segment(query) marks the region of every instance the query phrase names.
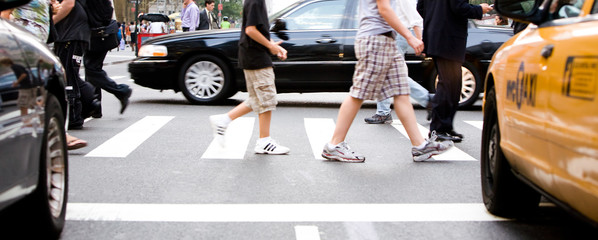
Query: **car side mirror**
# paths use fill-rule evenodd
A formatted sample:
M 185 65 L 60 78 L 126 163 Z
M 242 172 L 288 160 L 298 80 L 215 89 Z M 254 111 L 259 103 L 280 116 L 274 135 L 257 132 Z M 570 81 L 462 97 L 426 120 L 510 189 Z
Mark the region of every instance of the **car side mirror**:
M 286 25 L 286 21 L 283 19 L 279 18 L 275 20 L 274 24 L 271 28 L 270 31 L 273 32 L 279 32 L 283 30 L 287 30 Z
M 274 24 L 271 28 L 270 31 L 275 33 L 277 37 L 283 40 L 289 40 L 289 38 L 286 32 L 283 31 L 286 30 L 287 30 L 286 23 L 286 21 L 280 18 L 279 18 L 277 19 L 276 19 Z

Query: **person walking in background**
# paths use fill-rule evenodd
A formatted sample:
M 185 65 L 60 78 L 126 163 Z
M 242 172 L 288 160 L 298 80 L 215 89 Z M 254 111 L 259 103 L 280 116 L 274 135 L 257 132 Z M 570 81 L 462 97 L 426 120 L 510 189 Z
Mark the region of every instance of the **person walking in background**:
M 220 29 L 220 24 L 219 26 L 218 20 L 213 12 L 214 6 L 215 8 L 215 4 L 214 0 L 206 0 L 204 4 L 205 6 L 204 10 L 200 12 L 199 26 L 199 30 L 205 30 Z
M 370 99 L 372 100 L 394 98 L 395 111 L 406 130 L 411 141 L 413 161 L 424 161 L 435 155 L 446 151 L 452 146 L 452 142 L 436 142 L 434 133 L 428 140 L 424 139 L 418 128 L 413 108 L 410 101 L 407 79 L 407 68 L 403 55 L 399 53 L 395 39 L 397 32 L 405 38 L 410 46 L 414 49 L 418 56 L 423 49 L 422 41 L 413 36 L 409 30 L 402 23 L 394 12 L 395 0 L 359 0 L 359 27 L 355 41 L 355 53 L 358 60 L 353 77 L 353 84 L 350 90 L 350 94 L 342 103 L 339 110 L 336 127 L 331 140 L 323 146 L 322 156 L 326 159 L 347 162 L 364 162 L 365 158 L 363 155 L 353 152 L 345 141 L 346 136 L 351 125 L 364 100 Z
M 226 16 L 223 17 L 223 22 L 221 24 L 221 28 L 224 29 L 229 29 L 231 26 L 230 22 L 228 21 L 228 17 Z
M 181 13 L 182 28 L 183 32 L 191 31 L 195 31 L 198 25 L 199 25 L 200 17 L 200 13 L 199 9 L 194 0 L 184 0 L 183 5 L 184 3 Z
M 464 136 L 456 132 L 453 127 L 453 120 L 459 104 L 462 84 L 462 72 L 461 67 L 464 61 L 468 31 L 468 18 L 482 19 L 483 14 L 494 9 L 485 3 L 478 5 L 472 5 L 466 0 L 450 0 L 446 1 L 430 0 L 418 0 L 417 9 L 424 20 L 423 40 L 425 45 L 424 53 L 428 56 L 432 57 L 438 74 L 438 81 L 435 94 L 432 100 L 432 113 L 430 127 L 430 133 L 435 131 L 439 140 L 450 140 L 456 142 L 461 142 Z
M 134 22 L 130 22 L 129 26 L 128 27 L 130 35 L 130 39 L 129 43 L 132 51 L 135 51 L 136 47 L 135 47 L 137 39 L 136 29 L 135 29 L 136 27 Z
M 278 144 L 275 140 L 270 137 L 270 126 L 272 111 L 275 110 L 277 104 L 274 72 L 273 65 L 270 54 L 277 55 L 279 59 L 285 60 L 287 56 L 286 50 L 280 46 L 280 42 L 275 42 L 270 39 L 269 26 L 266 5 L 264 0 L 245 0 L 242 13 L 243 21 L 239 43 L 239 67 L 243 69 L 247 86 L 247 90 L 249 95 L 247 99 L 226 114 L 214 115 L 210 116 L 209 119 L 213 129 L 215 138 L 221 145 L 225 145 L 225 136 L 226 130 L 230 122 L 237 118 L 247 114 L 253 111 L 258 114 L 259 122 L 259 138 L 254 149 L 255 153 L 262 154 L 287 154 L 290 150 L 288 148 Z
M 121 105 L 120 114 L 123 114 L 129 103 L 129 99 L 132 93 L 132 89 L 127 84 L 118 84 L 108 76 L 106 72 L 103 69 L 103 63 L 105 58 L 113 43 L 103 41 L 99 38 L 105 38 L 100 36 L 94 36 L 92 39 L 90 48 L 84 56 L 84 63 L 86 80 L 96 87 L 96 98 L 101 101 L 101 89 L 105 90 L 115 96 L 119 101 Z M 112 18 L 114 15 L 112 7 L 112 11 L 103 14 L 99 11 L 89 12 L 90 23 L 94 23 L 106 25 L 111 22 L 115 22 L 116 21 Z M 108 1 L 112 2 L 112 0 L 88 0 L 87 3 L 89 7 L 93 7 L 98 1 Z M 102 117 L 101 109 L 92 117 L 98 118 Z
M 422 34 L 423 20 L 416 9 L 416 0 L 401 0 L 396 2 L 397 6 L 395 11 L 401 22 L 405 24 L 407 28 L 412 29 L 412 31 L 415 35 L 417 39 L 422 40 Z M 428 90 L 423 87 L 408 76 L 408 83 L 410 90 L 410 97 L 414 99 L 419 105 L 427 109 L 428 113 L 427 120 L 431 119 L 430 118 L 431 103 L 430 101 L 431 97 Z M 367 123 L 373 124 L 392 123 L 391 109 L 390 107 L 393 99 L 389 98 L 381 101 L 377 101 L 377 112 L 371 117 L 366 118 L 363 120 Z M 405 38 L 398 36 L 398 43 L 400 54 L 405 54 L 409 46 Z

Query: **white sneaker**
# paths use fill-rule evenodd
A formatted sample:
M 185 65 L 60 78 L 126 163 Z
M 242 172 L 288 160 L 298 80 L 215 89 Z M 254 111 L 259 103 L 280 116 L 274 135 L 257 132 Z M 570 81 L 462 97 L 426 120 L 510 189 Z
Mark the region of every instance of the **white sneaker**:
M 260 141 L 258 140 L 254 149 L 255 153 L 260 154 L 273 154 L 275 155 L 288 154 L 290 150 L 289 148 L 279 145 L 275 140 L 271 139 L 268 141 L 263 142 L 265 143 L 260 144 Z
M 225 135 L 228 124 L 225 124 L 218 121 L 218 115 L 211 115 L 209 118 L 213 132 L 214 139 L 223 147 L 225 146 Z

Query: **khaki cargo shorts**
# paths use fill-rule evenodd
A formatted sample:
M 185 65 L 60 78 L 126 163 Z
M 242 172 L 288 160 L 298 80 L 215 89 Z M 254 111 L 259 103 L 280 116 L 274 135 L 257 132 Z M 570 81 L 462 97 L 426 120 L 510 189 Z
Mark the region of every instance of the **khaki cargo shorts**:
M 243 102 L 255 112 L 259 114 L 269 111 L 275 110 L 277 103 L 276 95 L 275 78 L 272 66 L 263 69 L 251 70 L 243 69 L 246 81 L 247 89 L 249 97 Z

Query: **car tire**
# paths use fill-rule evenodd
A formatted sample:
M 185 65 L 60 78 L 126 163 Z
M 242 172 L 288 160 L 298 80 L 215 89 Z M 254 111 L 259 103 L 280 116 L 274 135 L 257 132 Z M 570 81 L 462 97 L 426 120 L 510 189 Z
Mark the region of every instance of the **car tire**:
M 524 215 L 532 211 L 537 208 L 540 200 L 540 194 L 518 179 L 513 173 L 510 165 L 503 154 L 500 145 L 501 138 L 498 117 L 495 90 L 493 86 L 489 91 L 486 100 L 484 108 L 484 120 L 482 134 L 481 159 L 481 180 L 483 199 L 485 205 L 488 211 L 495 215 L 503 217 L 516 217 Z
M 68 191 L 68 156 L 65 131 L 65 121 L 61 106 L 56 97 L 49 93 L 46 99 L 43 141 L 40 153 L 39 173 L 36 187 L 34 191 L 8 209 L 6 218 L 10 218 L 10 222 L 3 222 L 9 232 L 9 237 L 12 234 L 19 234 L 23 239 L 27 238 L 36 239 L 59 239 L 65 224 L 66 211 Z
M 459 104 L 459 108 L 463 109 L 471 107 L 479 98 L 480 93 L 482 84 L 481 83 L 482 80 L 476 70 L 473 64 L 469 62 L 464 62 L 462 66 L 462 84 L 460 97 Z M 434 87 L 435 89 L 438 82 L 438 75 L 435 69 L 433 77 L 435 75 L 434 82 Z
M 223 62 L 220 58 L 210 55 L 199 55 L 188 59 L 182 67 L 179 76 L 179 88 L 187 100 L 193 104 L 205 104 L 214 103 L 229 98 L 232 94 L 232 74 L 228 65 Z

